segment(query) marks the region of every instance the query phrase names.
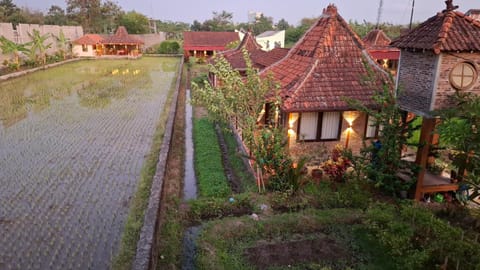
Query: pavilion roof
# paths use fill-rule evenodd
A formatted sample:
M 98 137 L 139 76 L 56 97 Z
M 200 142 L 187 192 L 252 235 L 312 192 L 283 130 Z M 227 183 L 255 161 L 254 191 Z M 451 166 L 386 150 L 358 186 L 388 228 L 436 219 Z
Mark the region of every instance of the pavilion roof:
M 125 44 L 129 45 L 134 44 L 144 44 L 144 42 L 129 35 L 125 27 L 123 26 L 119 26 L 115 34 L 108 37 L 104 39 L 102 43 L 105 44 Z
M 441 12 L 430 18 L 411 31 L 401 36 L 392 42 L 393 46 L 403 49 L 426 50 L 430 50 L 437 54 L 444 52 L 465 52 L 480 51 L 480 22 L 469 16 L 461 12 L 455 10 L 457 7 L 452 6 L 451 1 L 447 1 L 447 8 Z

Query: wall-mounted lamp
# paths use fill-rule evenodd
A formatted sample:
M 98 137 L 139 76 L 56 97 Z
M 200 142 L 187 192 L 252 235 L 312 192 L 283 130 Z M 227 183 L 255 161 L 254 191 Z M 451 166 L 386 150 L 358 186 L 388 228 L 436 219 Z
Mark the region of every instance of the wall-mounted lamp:
M 350 137 L 350 135 L 353 130 L 352 126 L 350 124 L 349 126 L 346 130 L 347 134 L 346 135 L 345 148 L 348 148 Z

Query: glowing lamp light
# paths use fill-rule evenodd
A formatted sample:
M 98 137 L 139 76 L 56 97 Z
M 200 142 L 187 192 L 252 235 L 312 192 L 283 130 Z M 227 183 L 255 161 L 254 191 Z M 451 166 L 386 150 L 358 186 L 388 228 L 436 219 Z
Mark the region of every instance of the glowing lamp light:
M 289 128 L 288 131 L 288 135 L 290 136 L 294 136 L 296 134 L 294 130 L 291 128 Z

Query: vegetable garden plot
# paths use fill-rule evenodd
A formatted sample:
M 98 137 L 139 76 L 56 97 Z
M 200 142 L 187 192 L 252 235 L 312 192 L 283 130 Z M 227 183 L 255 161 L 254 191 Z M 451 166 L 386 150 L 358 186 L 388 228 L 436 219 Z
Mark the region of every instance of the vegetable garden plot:
M 0 83 L 0 236 L 0 269 L 109 269 L 111 258 L 115 255 L 129 208 L 129 202 L 135 191 L 145 157 L 149 153 L 153 135 L 160 119 L 168 94 L 174 84 L 179 58 L 144 58 L 140 60 L 83 61 L 69 64 Z

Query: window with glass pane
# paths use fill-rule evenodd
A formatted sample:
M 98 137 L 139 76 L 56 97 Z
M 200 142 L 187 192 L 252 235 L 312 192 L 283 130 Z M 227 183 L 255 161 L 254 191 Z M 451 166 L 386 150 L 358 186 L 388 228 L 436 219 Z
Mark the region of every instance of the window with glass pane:
M 368 115 L 367 118 L 367 125 L 365 134 L 365 138 L 373 138 L 377 136 L 377 126 L 375 122 L 375 118 L 372 116 Z
M 325 140 L 338 139 L 339 135 L 339 129 L 341 113 L 339 112 L 323 112 L 322 120 L 321 135 L 321 140 Z
M 467 62 L 463 62 L 456 65 L 455 66 L 450 73 L 450 82 L 453 87 L 461 90 L 470 88 L 475 82 L 477 78 L 477 72 L 474 66 L 471 64 Z
M 317 135 L 318 113 L 319 112 L 308 112 L 306 113 L 302 113 L 301 115 L 301 119 L 299 135 L 299 139 L 302 140 L 316 140 Z

